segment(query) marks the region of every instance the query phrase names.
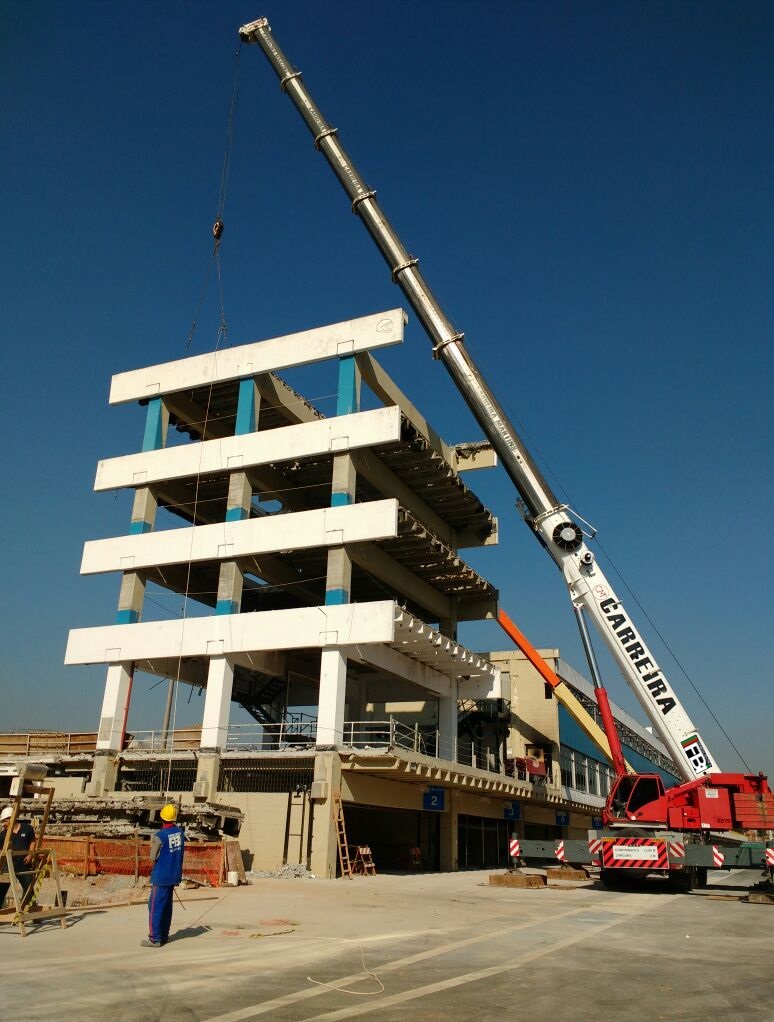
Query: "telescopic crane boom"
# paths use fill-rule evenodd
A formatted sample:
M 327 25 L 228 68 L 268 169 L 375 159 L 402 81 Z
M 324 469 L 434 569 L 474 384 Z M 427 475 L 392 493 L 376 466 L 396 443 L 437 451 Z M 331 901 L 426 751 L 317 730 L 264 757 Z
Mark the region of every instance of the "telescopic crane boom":
M 717 766 L 697 730 L 586 543 L 586 535 L 570 509 L 557 499 L 514 427 L 477 368 L 464 344 L 464 336 L 448 319 L 419 268 L 418 259 L 410 255 L 376 200 L 376 194 L 363 180 L 339 140 L 338 131 L 327 122 L 309 94 L 298 71 L 288 61 L 274 39 L 267 19 L 259 19 L 240 28 L 241 40 L 261 47 L 279 78 L 281 90 L 289 96 L 313 136 L 315 148 L 322 152 L 352 203 L 352 209 L 362 221 L 389 266 L 394 284 L 398 284 L 421 322 L 433 346 L 433 356 L 442 362 L 496 451 L 524 503 L 524 519 L 564 575 L 593 674 L 597 673 L 585 625 L 585 616 L 595 624 L 626 680 L 686 781 L 717 771 Z

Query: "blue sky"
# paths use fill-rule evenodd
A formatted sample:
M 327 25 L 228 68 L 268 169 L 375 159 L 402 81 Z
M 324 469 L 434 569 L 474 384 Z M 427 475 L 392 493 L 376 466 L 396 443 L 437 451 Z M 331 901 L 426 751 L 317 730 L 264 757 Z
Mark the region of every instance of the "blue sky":
M 68 628 L 113 621 L 119 580 L 78 576 L 83 540 L 127 531 L 130 498 L 91 492 L 97 459 L 139 449 L 143 424 L 140 410 L 106 405 L 112 373 L 182 356 L 209 256 L 239 25 L 263 14 L 392 220 L 505 405 L 530 438 L 552 483 L 598 530 L 603 545 L 753 769 L 774 773 L 770 511 L 772 503 L 772 252 L 774 248 L 774 74 L 769 55 L 774 9 L 767 3 L 376 3 L 308 2 L 24 3 L 7 0 L 0 10 L 0 66 L 4 243 L 0 287 L 4 388 L 1 728 L 96 728 L 105 669 L 62 667 Z M 243 51 L 221 265 L 230 344 L 236 344 L 406 304 L 259 50 Z M 537 645 L 556 646 L 581 671 L 584 663 L 562 579 L 512 509 L 516 495 L 500 471 L 469 476 L 470 483 L 500 518 L 501 547 L 468 553 L 469 562 L 501 589 L 504 606 Z M 479 438 L 480 432 L 412 317 L 405 343 L 381 357 L 390 372 L 450 442 Z M 739 761 L 630 598 L 627 604 L 721 764 L 735 770 Z M 134 702 L 129 726 L 148 729 L 160 723 L 164 690 L 143 685 Z M 214 347 L 218 312 L 211 289 L 190 351 Z M 495 625 L 468 626 L 460 638 L 482 649 L 506 646 Z M 610 693 L 626 708 L 638 712 L 620 677 L 599 649 Z M 177 721 L 198 720 L 202 702 L 180 703 Z

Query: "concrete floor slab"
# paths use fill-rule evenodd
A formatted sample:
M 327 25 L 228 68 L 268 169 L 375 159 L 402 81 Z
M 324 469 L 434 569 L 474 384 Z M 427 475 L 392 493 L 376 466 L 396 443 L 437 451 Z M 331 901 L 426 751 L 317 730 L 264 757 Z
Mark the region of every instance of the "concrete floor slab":
M 657 884 L 637 892 L 608 891 L 595 884 L 525 891 L 488 886 L 489 872 L 359 878 L 350 881 L 260 880 L 249 887 L 221 890 L 214 901 L 194 900 L 174 905 L 173 940 L 162 950 L 140 948 L 146 927 L 146 912 L 138 906 L 74 913 L 67 931 L 41 924 L 24 940 L 10 926 L 0 929 L 0 977 L 4 1014 L 37 1022 L 132 1022 L 158 1019 L 167 1022 L 244 1022 L 251 1019 L 328 1022 L 365 1016 L 378 1022 L 406 1022 L 406 1018 L 503 1022 L 502 1018 L 542 1020 L 650 1020 L 765 1022 L 774 1019 L 774 909 L 726 898 L 673 894 Z M 735 892 L 759 878 L 752 873 L 723 877 Z

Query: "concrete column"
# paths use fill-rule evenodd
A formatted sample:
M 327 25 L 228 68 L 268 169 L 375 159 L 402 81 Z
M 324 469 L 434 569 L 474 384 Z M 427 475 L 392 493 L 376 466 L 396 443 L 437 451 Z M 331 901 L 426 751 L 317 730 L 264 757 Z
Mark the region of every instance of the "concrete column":
M 118 772 L 119 758 L 128 715 L 134 664 L 121 663 L 108 666 L 97 743 L 97 751 L 87 792 L 96 795 L 115 790 Z M 136 623 L 141 615 L 145 591 L 145 581 L 135 571 L 125 571 L 122 576 L 116 619 L 117 624 Z M 169 412 L 160 396 L 148 401 L 142 447 L 143 452 L 162 448 L 166 442 L 169 422 Z M 156 498 L 146 486 L 136 489 L 130 525 L 130 534 L 151 532 L 154 524 L 157 507 Z
M 98 796 L 115 790 L 118 772 L 119 759 L 124 737 L 132 684 L 133 671 L 131 663 L 116 663 L 108 667 L 94 761 L 90 781 L 86 789 L 87 794 Z
M 359 679 L 355 685 L 355 693 L 350 712 L 350 719 L 361 722 L 366 719 L 368 700 L 368 684 L 366 679 Z
M 326 748 L 335 747 L 341 743 L 343 737 L 347 666 L 347 657 L 336 648 L 327 648 L 322 650 L 316 740 L 316 746 Z
M 244 575 L 236 561 L 223 561 L 220 565 L 215 614 L 231 614 L 240 612 Z M 242 435 L 256 431 L 260 404 L 260 396 L 253 378 L 240 380 L 238 402 L 235 427 L 235 435 Z M 249 518 L 252 499 L 252 488 L 245 472 L 235 471 L 230 474 L 225 521 L 239 521 Z
M 457 606 L 458 601 L 453 597 L 451 601 L 452 609 L 452 615 L 447 618 L 439 620 L 439 631 L 445 636 L 456 641 L 458 629 Z
M 331 605 L 347 603 L 350 597 L 352 564 L 344 546 L 330 548 L 328 556 L 328 566 L 326 584 L 326 604 Z M 357 474 L 351 456 L 347 453 L 334 455 L 332 471 L 331 507 L 345 506 L 355 502 Z M 337 414 L 347 414 L 359 410 L 360 374 L 352 355 L 339 359 L 339 384 L 337 404 Z
M 440 816 L 440 846 L 439 850 L 440 866 L 441 871 L 455 871 L 459 868 L 458 851 L 458 814 L 459 792 L 455 789 L 447 790 L 448 801 L 448 809 Z
M 244 574 L 236 561 L 225 561 L 220 564 L 216 606 L 215 610 L 216 614 L 232 614 L 239 613 L 240 609 L 244 578 Z
M 235 435 L 243 435 L 256 431 L 260 406 L 260 396 L 253 377 L 240 379 L 237 412 L 235 426 Z
M 455 762 L 457 758 L 458 711 L 458 681 L 455 677 L 450 679 L 451 690 L 449 696 L 439 698 L 438 705 L 439 754 L 441 758 Z
M 149 451 L 162 448 L 166 443 L 169 421 L 169 412 L 160 396 L 149 400 L 147 406 L 146 419 L 142 450 Z
M 234 669 L 232 660 L 224 656 L 210 658 L 204 706 L 201 742 L 197 764 L 197 774 L 193 792 L 195 801 L 210 801 L 216 798 L 220 770 L 221 754 L 226 743 L 228 729 Z
M 312 837 L 311 870 L 320 878 L 336 878 L 338 859 L 337 830 L 333 807 L 333 793 L 341 791 L 341 762 L 337 753 L 318 753 L 315 757 L 314 780 L 312 790 Z
M 157 509 L 157 501 L 155 496 L 148 487 L 142 487 L 135 490 L 129 534 L 140 534 L 153 531 Z
M 134 623 L 139 621 L 144 601 L 145 589 L 145 580 L 137 572 L 124 572 L 122 576 L 116 618 L 116 624 Z
M 201 742 L 200 748 L 221 752 L 225 745 L 229 721 L 234 669 L 233 660 L 225 656 L 215 656 L 210 659 L 204 705 Z

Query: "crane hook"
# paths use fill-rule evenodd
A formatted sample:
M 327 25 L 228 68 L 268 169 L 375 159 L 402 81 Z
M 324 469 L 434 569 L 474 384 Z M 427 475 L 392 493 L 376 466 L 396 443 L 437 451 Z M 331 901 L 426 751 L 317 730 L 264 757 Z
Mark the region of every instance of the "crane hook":
M 224 224 L 220 217 L 218 217 L 213 224 L 212 233 L 216 245 L 219 243 L 224 231 Z

